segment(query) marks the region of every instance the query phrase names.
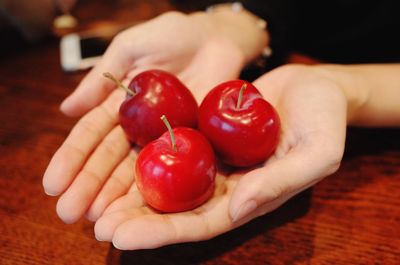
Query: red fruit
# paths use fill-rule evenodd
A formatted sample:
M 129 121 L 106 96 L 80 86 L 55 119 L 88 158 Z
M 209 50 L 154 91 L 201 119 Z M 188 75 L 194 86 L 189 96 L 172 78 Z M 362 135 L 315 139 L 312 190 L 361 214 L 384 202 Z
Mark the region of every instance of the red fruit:
M 266 160 L 274 151 L 279 141 L 280 127 L 280 121 L 277 113 L 273 107 L 264 99 L 259 91 L 250 83 L 240 80 L 234 80 L 220 84 L 208 93 L 199 108 L 199 129 L 209 140 L 218 154 L 225 163 L 235 166 L 249 166 L 257 164 Z M 242 97 L 239 101 L 239 94 L 242 89 Z
M 160 115 L 167 115 L 171 123 L 172 127 L 182 126 L 195 128 L 197 124 L 198 106 L 196 100 L 186 86 L 181 83 L 176 77 L 167 72 L 159 70 L 149 70 L 139 74 L 134 77 L 129 85 L 129 89 L 135 93 L 133 96 L 127 95 L 126 99 L 122 104 L 119 111 L 119 121 L 130 141 L 142 146 L 157 138 L 166 131 L 165 125 L 160 119 Z
M 190 210 L 199 206 L 212 196 L 214 190 L 216 171 L 215 157 L 211 146 L 203 135 L 194 129 L 189 128 L 179 127 L 165 133 L 158 139 L 145 146 L 140 153 L 136 161 L 136 177 L 137 185 L 145 201 L 152 207 L 163 212 L 177 212 Z M 175 136 L 176 144 L 174 142 L 173 135 Z

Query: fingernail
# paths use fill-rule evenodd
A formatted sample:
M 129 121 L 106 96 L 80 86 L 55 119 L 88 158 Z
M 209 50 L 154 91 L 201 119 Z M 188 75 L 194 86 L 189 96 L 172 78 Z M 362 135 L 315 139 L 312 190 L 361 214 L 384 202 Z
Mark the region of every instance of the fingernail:
M 107 240 L 105 240 L 95 233 L 94 233 L 96 240 L 100 242 L 104 242 Z
M 45 194 L 49 196 L 57 196 L 58 194 L 54 192 L 52 192 L 48 190 L 44 189 Z
M 232 222 L 236 222 L 249 214 L 257 208 L 257 203 L 253 200 L 249 200 L 241 205 L 238 209 L 233 215 L 232 218 Z
M 117 249 L 121 250 L 123 249 L 119 246 L 119 242 L 118 244 L 114 239 L 112 242 L 113 246 Z
M 44 184 L 43 185 L 43 190 L 46 195 L 51 196 L 56 196 L 59 194 L 56 192 L 52 191 L 45 187 L 47 186 Z

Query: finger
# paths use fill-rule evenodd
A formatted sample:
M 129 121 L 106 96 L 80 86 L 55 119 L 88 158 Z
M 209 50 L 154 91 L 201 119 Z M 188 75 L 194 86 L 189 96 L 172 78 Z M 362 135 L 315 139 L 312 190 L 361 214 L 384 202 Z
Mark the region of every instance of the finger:
M 343 147 L 339 144 L 330 144 L 325 137 L 320 137 L 316 136 L 311 142 L 305 142 L 300 144 L 292 149 L 284 156 L 266 164 L 263 168 L 256 169 L 243 176 L 236 187 L 229 205 L 230 216 L 233 222 L 238 222 L 260 207 L 268 208 L 268 204 L 273 204 L 277 201 L 283 202 L 287 200 L 292 196 L 316 183 L 326 176 L 337 170 L 343 153 Z
M 145 203 L 136 185 L 132 185 L 132 186 L 128 194 L 118 199 L 114 202 L 105 210 L 103 215 L 96 223 L 95 228 L 95 232 L 98 239 L 102 241 L 111 241 L 114 232 L 117 227 L 124 222 L 129 220 L 136 216 L 137 211 L 133 210 L 139 208 L 146 208 L 149 210 L 151 208 L 145 207 Z M 232 185 L 228 180 L 226 185 L 223 184 L 223 177 L 219 176 L 216 181 L 217 181 L 217 187 L 214 193 L 214 197 L 218 197 L 222 196 L 227 193 L 228 188 L 229 190 Z M 204 210 L 205 211 L 214 208 L 214 204 L 211 200 L 205 205 L 196 211 Z M 151 211 L 147 211 L 148 213 Z
M 108 180 L 106 182 L 86 213 L 87 218 L 92 221 L 96 221 L 103 213 L 106 208 L 114 201 L 118 198 L 126 194 L 134 182 L 134 164 L 136 153 L 135 155 L 132 151 L 131 154 L 125 158 L 121 164 L 119 164 Z
M 209 239 L 234 228 L 230 220 L 228 210 L 229 197 L 227 192 L 225 195 L 214 197 L 204 205 L 192 211 L 170 214 L 157 214 L 157 213 L 135 216 L 115 226 L 115 231 L 112 240 L 113 244 L 119 249 L 126 250 L 144 249 L 155 248 L 166 245 L 183 242 L 191 242 Z
M 130 145 L 121 127 L 117 126 L 109 133 L 99 145 L 89 159 L 66 192 L 61 196 L 57 204 L 57 212 L 59 216 L 64 222 L 69 223 L 77 221 L 86 211 L 93 201 L 107 179 L 115 168 L 127 155 L 130 149 Z
M 122 250 L 149 249 L 171 244 L 183 242 L 190 242 L 208 239 L 216 235 L 213 225 L 217 226 L 217 223 L 213 223 L 205 214 L 196 214 L 192 212 L 185 212 L 187 213 L 173 214 L 151 214 L 134 217 L 116 227 L 112 240 L 115 247 Z M 216 222 L 220 222 L 220 220 L 216 220 Z
M 265 99 L 275 107 L 279 101 L 279 98 L 281 94 L 281 91 L 284 87 L 284 82 L 288 82 L 286 81 L 291 77 L 274 74 L 277 72 L 273 70 L 263 75 L 252 82 L 253 85 L 258 89 Z
M 107 241 L 111 242 L 115 229 L 122 223 L 137 216 L 151 213 L 155 212 L 147 207 L 146 207 L 141 195 L 135 184 L 133 184 L 129 193 L 113 202 L 105 211 L 103 215 L 97 220 L 94 228 L 95 232 L 96 238 L 101 241 Z
M 105 216 L 103 216 L 97 220 L 94 227 L 94 231 L 96 239 L 100 241 L 106 241 L 111 242 L 115 231 L 118 226 L 128 220 L 141 216 L 152 213 L 150 209 L 146 207 L 136 207 L 128 209 L 114 212 Z
M 142 196 L 137 188 L 136 184 L 133 184 L 130 190 L 127 194 L 122 197 L 119 198 L 110 204 L 105 210 L 103 214 L 103 215 L 107 215 L 112 213 L 114 212 L 126 210 L 130 209 L 144 206 L 145 203 Z
M 62 103 L 60 107 L 61 111 L 67 115 L 72 116 L 78 116 L 82 115 L 92 108 L 96 106 L 103 101 L 112 90 L 116 88 L 115 84 L 110 80 L 103 77 L 103 72 L 110 72 L 118 79 L 122 79 L 128 70 L 133 65 L 135 54 L 133 47 L 127 47 L 131 42 L 127 38 L 130 33 L 128 32 L 117 35 L 112 42 L 100 61 L 86 76 L 71 95 L 66 98 Z
M 115 91 L 103 104 L 94 109 L 80 120 L 72 130 L 70 134 L 62 145 L 53 156 L 45 173 L 43 179 L 43 184 L 45 192 L 50 195 L 54 196 L 58 195 L 66 190 L 84 164 L 89 155 L 117 123 L 118 111 L 119 106 L 124 94 L 122 91 Z

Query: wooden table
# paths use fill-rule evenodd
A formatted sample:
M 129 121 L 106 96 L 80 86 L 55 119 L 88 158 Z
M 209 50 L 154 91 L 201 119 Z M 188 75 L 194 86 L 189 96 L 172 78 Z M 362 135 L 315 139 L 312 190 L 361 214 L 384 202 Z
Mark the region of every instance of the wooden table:
M 93 223 L 83 220 L 73 225 L 65 225 L 57 217 L 55 211 L 56 198 L 45 196 L 41 185 L 43 173 L 50 158 L 76 121 L 62 115 L 58 110 L 59 103 L 78 83 L 85 73 L 64 74 L 59 67 L 58 40 L 51 39 L 30 48 L 19 49 L 17 45 L 7 53 L 3 51 L 0 63 L 0 264 L 208 264 L 400 264 L 400 129 L 349 129 L 346 153 L 340 170 L 312 188 L 300 194 L 272 213 L 257 219 L 237 230 L 205 242 L 174 245 L 154 250 L 121 252 L 113 248 L 110 244 L 97 242 L 93 234 Z M 78 6 L 77 14 L 85 21 L 93 20 L 90 14 L 82 11 L 97 7 L 97 16 L 118 19 L 120 13 L 125 20 L 131 12 L 137 20 L 145 19 L 169 8 L 163 1 L 143 1 L 127 8 L 128 1 L 98 1 L 96 5 L 89 1 Z M 108 5 L 121 12 L 109 13 Z

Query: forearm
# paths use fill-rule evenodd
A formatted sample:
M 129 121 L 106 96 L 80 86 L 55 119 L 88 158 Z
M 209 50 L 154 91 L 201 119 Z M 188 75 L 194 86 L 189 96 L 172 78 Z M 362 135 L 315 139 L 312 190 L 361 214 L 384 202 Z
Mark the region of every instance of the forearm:
M 204 12 L 197 12 L 190 15 L 190 17 L 205 27 L 207 31 L 211 33 L 210 37 L 225 38 L 238 47 L 243 55 L 244 64 L 249 63 L 262 53 L 262 50 L 269 44 L 269 36 L 266 29 L 260 27 L 258 23 L 259 18 L 245 10 L 237 12 L 233 12 L 228 4 L 227 6 L 219 7 L 216 11 L 209 14 Z
M 348 100 L 348 124 L 358 126 L 400 126 L 400 64 L 369 64 L 367 65 L 351 65 L 347 66 L 341 65 L 324 65 L 316 66 L 324 71 L 341 86 Z

